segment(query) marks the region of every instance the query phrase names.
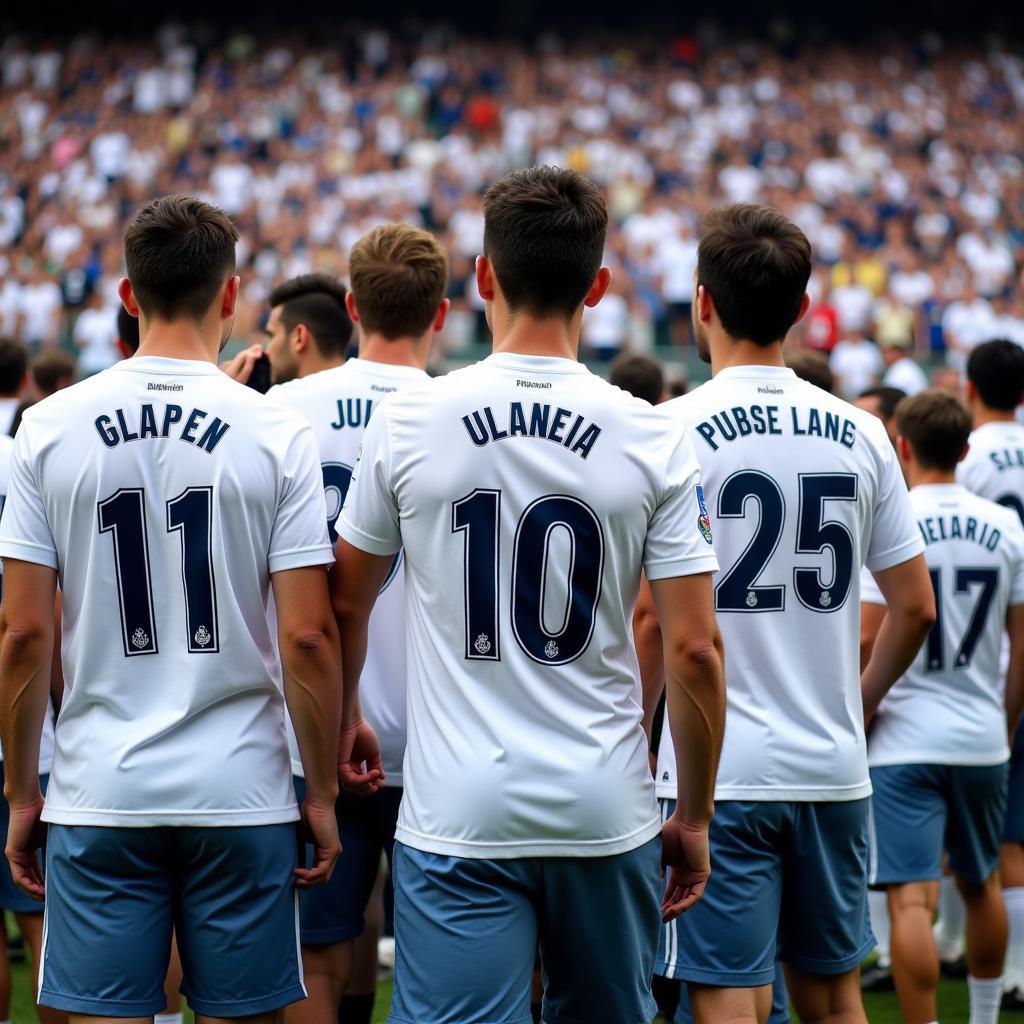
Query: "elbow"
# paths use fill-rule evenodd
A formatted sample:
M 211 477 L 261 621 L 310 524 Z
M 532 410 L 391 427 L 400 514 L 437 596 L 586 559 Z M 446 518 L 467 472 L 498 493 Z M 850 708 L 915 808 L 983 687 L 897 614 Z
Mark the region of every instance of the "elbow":
M 319 661 L 337 654 L 339 647 L 337 629 L 332 622 L 326 621 L 320 623 L 312 622 L 282 626 L 279 639 L 282 655 L 302 661 Z
M 908 610 L 908 616 L 923 640 L 935 624 L 937 617 L 937 612 L 934 594 L 929 587 L 928 593 L 919 601 L 912 604 Z
M 5 614 L 0 619 L 0 643 L 4 662 L 20 661 L 34 657 L 42 652 L 46 652 L 48 656 L 51 650 L 53 622 L 20 621 L 12 623 Z
M 680 677 L 692 682 L 724 690 L 722 671 L 722 650 L 720 634 L 716 634 L 693 638 L 673 644 L 670 650 L 666 651 L 667 663 L 675 666 Z

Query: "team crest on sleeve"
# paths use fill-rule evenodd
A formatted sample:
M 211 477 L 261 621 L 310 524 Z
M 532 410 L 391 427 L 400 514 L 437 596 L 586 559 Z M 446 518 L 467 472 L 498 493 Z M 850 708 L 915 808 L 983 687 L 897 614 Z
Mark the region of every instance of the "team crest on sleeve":
M 712 534 L 711 523 L 704 497 L 703 489 L 701 485 L 696 485 L 696 494 L 699 508 L 698 527 L 702 536 L 710 546 L 712 543 Z

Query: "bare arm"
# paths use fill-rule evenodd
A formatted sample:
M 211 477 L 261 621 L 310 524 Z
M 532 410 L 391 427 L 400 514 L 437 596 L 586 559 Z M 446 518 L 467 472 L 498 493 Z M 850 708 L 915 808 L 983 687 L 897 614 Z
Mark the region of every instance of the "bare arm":
M 664 642 L 664 668 L 669 726 L 677 762 L 678 792 L 676 810 L 663 831 L 664 856 L 672 871 L 662 908 L 663 917 L 668 921 L 688 909 L 702 894 L 710 872 L 707 831 L 714 809 L 714 789 L 726 721 L 722 639 L 714 615 L 710 572 L 696 575 L 651 581 L 651 591 L 661 625 Z
M 922 554 L 905 562 L 873 574 L 886 601 L 887 611 L 879 629 L 868 662 L 860 676 L 865 722 L 869 720 L 890 688 L 912 663 L 936 618 L 935 599 L 925 559 Z
M 62 663 L 61 636 L 62 604 L 62 597 L 59 588 L 56 594 L 54 613 L 54 638 L 50 680 L 50 693 L 54 714 L 59 714 L 63 701 L 65 687 Z
M 334 805 L 338 794 L 337 753 L 342 687 L 341 665 L 337 629 L 331 613 L 326 570 L 318 565 L 281 571 L 271 576 L 277 610 L 279 646 L 284 678 L 285 698 L 297 741 L 306 781 L 306 794 L 302 809 L 304 823 L 317 850 L 313 869 L 297 868 L 298 885 L 305 886 L 327 882 L 340 851 Z
M 665 688 L 663 653 L 661 629 L 650 586 L 646 577 L 642 577 L 633 617 L 633 631 L 639 666 L 642 692 L 643 726 L 649 747 L 651 744 L 654 719 Z
M 1011 744 L 1024 707 L 1024 605 L 1012 605 L 1008 607 L 1006 624 L 1010 646 L 1010 656 L 1006 679 L 1004 698 L 1007 718 L 1008 734 Z
M 373 792 L 384 780 L 376 738 L 362 718 L 358 687 L 367 652 L 367 632 L 371 612 L 394 559 L 393 555 L 373 555 L 339 539 L 336 548 L 337 565 L 332 577 L 331 598 L 340 635 L 345 679 L 340 765 L 346 787 L 360 793 Z M 364 759 L 367 767 L 365 773 L 359 768 Z
M 869 661 L 880 628 L 886 613 L 886 605 L 870 602 L 861 602 L 860 658 L 860 669 L 862 673 Z
M 48 567 L 7 558 L 4 567 L 4 597 L 0 611 L 0 733 L 3 743 L 5 778 L 4 792 L 11 814 L 6 850 L 14 880 L 29 894 L 40 901 L 45 891 L 36 852 L 42 840 L 39 818 L 44 804 L 39 785 L 39 748 L 50 688 L 50 675 L 53 650 L 56 571 Z

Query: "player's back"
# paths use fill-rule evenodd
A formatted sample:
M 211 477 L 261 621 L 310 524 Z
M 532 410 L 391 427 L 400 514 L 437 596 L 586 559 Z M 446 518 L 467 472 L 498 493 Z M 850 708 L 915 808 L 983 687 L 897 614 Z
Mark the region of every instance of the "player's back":
M 1007 606 L 1024 600 L 1024 531 L 1013 510 L 976 496 L 957 484 L 916 485 L 909 494 L 925 546 L 925 555 L 936 596 L 937 621 L 911 667 L 885 697 L 874 719 L 869 750 L 871 765 L 927 763 L 978 765 L 1001 763 L 1009 757 L 1000 656 Z M 882 602 L 872 580 L 866 584 L 865 597 Z
M 428 377 L 420 368 L 354 358 L 340 366 L 299 378 L 272 389 L 267 397 L 283 403 L 311 422 L 320 457 L 327 504 L 328 524 L 332 543 L 336 541 L 335 522 L 346 497 L 366 425 L 384 398 Z M 389 785 L 401 786 L 406 727 L 405 587 L 400 551 L 375 605 L 369 624 L 367 654 L 361 678 L 360 694 L 363 713 L 378 735 L 381 745 L 383 767 Z M 303 774 L 293 733 L 289 730 L 293 772 Z
M 681 429 L 654 408 L 623 393 L 571 360 L 502 354 L 389 399 L 376 415 L 384 419 L 385 452 L 369 444 L 381 424 L 372 425 L 357 473 L 373 479 L 354 488 L 339 528 L 343 535 L 358 517 L 369 486 L 395 504 L 405 547 L 410 661 L 409 738 L 399 839 L 421 849 L 461 856 L 606 855 L 630 849 L 658 833 L 659 824 L 642 731 L 636 658 L 629 624 L 643 562 L 653 574 L 680 575 L 712 568 L 710 536 L 701 536 L 695 459 Z
M 761 366 L 726 368 L 694 393 L 666 404 L 670 414 L 690 426 L 712 520 L 721 570 L 715 579 L 715 605 L 724 639 L 727 701 L 726 736 L 716 792 L 719 799 L 793 800 L 855 800 L 870 794 L 859 685 L 859 568 L 865 560 L 872 569 L 890 568 L 921 550 L 895 454 L 880 421 L 797 377 L 789 369 Z M 667 752 L 658 769 L 659 795 L 674 796 L 674 768 Z
M 136 357 L 36 405 L 27 413 L 17 439 L 12 491 L 20 481 L 33 501 L 20 501 L 5 536 L 50 538 L 61 571 L 64 668 L 67 690 L 59 719 L 55 765 L 47 803 L 47 819 L 70 824 L 258 824 L 296 817 L 284 733 L 284 707 L 277 656 L 266 614 L 270 572 L 330 560 L 319 486 L 311 494 L 320 504 L 300 513 L 293 498 L 318 472 L 309 427 L 291 413 L 232 381 L 208 362 Z
M 957 468 L 957 480 L 974 493 L 1013 509 L 1024 524 L 1024 424 L 1004 421 L 992 421 L 977 428 L 970 434 L 968 454 Z

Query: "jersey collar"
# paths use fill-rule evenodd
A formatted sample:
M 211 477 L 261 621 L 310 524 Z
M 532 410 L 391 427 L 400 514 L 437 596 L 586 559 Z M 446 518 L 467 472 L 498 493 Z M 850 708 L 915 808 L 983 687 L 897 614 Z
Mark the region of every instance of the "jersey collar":
M 723 379 L 770 379 L 793 380 L 799 379 L 791 368 L 765 365 L 752 365 L 731 366 L 719 370 L 712 379 L 716 380 Z

